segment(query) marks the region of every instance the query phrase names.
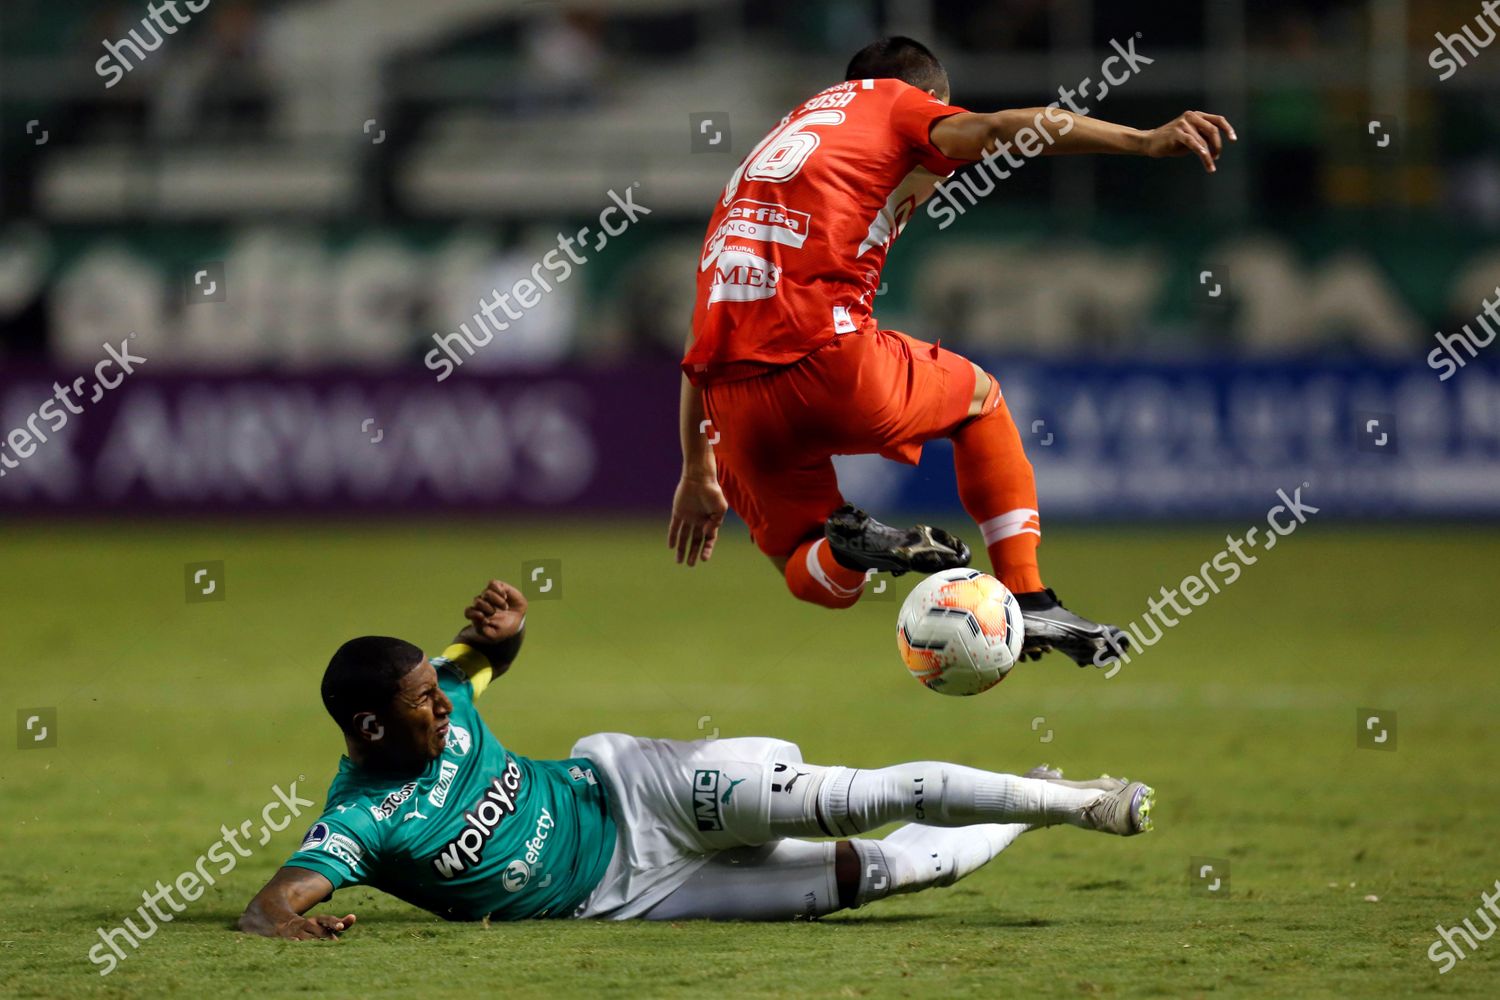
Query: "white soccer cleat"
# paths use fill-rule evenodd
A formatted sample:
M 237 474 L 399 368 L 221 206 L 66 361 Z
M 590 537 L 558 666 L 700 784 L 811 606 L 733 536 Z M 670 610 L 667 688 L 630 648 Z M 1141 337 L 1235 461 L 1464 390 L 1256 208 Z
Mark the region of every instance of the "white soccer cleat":
M 1124 836 L 1131 836 L 1150 831 L 1154 825 L 1149 814 L 1154 803 L 1154 789 L 1140 782 L 1130 782 L 1105 792 L 1083 809 L 1082 816 L 1087 827 L 1096 830 Z M 1119 783 L 1120 779 L 1097 779 L 1104 780 Z
M 1077 789 L 1111 791 L 1119 791 L 1129 784 L 1128 779 L 1102 775 L 1098 778 L 1085 781 L 1064 780 L 1062 770 L 1044 763 L 1026 772 L 1023 776 L 1030 779 L 1045 780 L 1066 787 Z

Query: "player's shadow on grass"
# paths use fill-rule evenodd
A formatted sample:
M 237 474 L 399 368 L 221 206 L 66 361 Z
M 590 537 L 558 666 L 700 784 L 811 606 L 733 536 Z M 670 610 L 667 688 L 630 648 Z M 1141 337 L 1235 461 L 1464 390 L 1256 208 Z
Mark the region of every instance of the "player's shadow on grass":
M 1009 929 L 1042 928 L 1054 926 L 1054 921 L 1043 918 L 998 914 L 888 914 L 850 915 L 837 920 L 824 922 L 848 926 L 873 925 L 879 926 L 932 923 L 940 921 L 949 922 L 955 917 L 960 917 L 964 926 L 977 926 Z
M 1132 883 L 1119 879 L 1112 880 L 1088 882 L 1067 887 L 1072 891 L 1094 891 L 1107 889 L 1125 891 L 1129 891 L 1136 888 Z

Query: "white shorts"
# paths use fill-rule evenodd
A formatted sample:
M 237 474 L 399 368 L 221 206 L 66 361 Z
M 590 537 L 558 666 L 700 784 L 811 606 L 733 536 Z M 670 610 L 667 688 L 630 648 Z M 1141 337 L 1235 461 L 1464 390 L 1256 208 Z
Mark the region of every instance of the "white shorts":
M 716 852 L 735 847 L 759 845 L 770 842 L 770 787 L 773 764 L 802 762 L 798 746 L 778 739 L 753 737 L 687 741 L 649 739 L 614 733 L 588 735 L 574 746 L 569 756 L 590 758 L 607 783 L 611 816 L 617 828 L 617 845 L 602 879 L 575 916 L 583 918 L 630 919 L 641 915 L 687 881 Z

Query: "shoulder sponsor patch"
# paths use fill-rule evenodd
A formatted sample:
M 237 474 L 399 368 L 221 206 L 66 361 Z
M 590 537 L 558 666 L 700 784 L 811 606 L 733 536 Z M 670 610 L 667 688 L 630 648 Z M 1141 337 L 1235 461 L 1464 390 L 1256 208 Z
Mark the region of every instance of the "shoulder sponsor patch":
M 351 838 L 339 833 L 330 833 L 321 848 L 325 852 L 337 858 L 352 869 L 358 867 L 363 857 L 363 850 L 359 843 Z

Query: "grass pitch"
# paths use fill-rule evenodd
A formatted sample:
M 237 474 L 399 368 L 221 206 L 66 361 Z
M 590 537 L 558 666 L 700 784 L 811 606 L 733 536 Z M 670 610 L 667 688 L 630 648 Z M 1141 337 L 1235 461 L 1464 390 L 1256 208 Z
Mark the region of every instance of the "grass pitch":
M 483 522 L 434 526 L 60 526 L 3 529 L 0 701 L 10 711 L 55 708 L 56 747 L 0 750 L 0 979 L 14 995 L 617 996 L 1494 996 L 1500 993 L 1500 939 L 1488 941 L 1444 976 L 1426 956 L 1438 924 L 1459 924 L 1499 877 L 1494 568 L 1500 561 L 1500 533 L 1472 528 L 1349 530 L 1316 523 L 1298 531 L 1111 680 L 1053 657 L 1019 667 L 1002 687 L 974 699 L 940 698 L 906 678 L 893 648 L 894 597 L 837 614 L 795 603 L 741 534 L 725 539 L 712 565 L 690 571 L 671 565 L 660 524 L 554 525 Z M 297 845 L 311 813 L 272 838 L 103 978 L 86 954 L 157 882 L 176 879 L 230 826 L 259 813 L 277 783 L 320 801 L 342 746 L 317 697 L 319 674 L 339 641 L 367 631 L 401 635 L 437 652 L 460 627 L 462 606 L 491 575 L 517 580 L 530 559 L 562 559 L 561 600 L 534 602 L 523 658 L 479 703 L 506 745 L 531 756 L 563 756 L 578 735 L 605 729 L 678 738 L 761 733 L 797 740 L 811 762 L 874 765 L 928 757 L 1017 772 L 1046 759 L 1081 777 L 1107 771 L 1148 780 L 1158 788 L 1157 832 L 1128 841 L 1065 828 L 1031 832 L 986 869 L 951 889 L 894 899 L 808 925 L 617 924 L 550 921 L 513 925 L 451 925 L 363 888 L 338 894 L 336 906 L 361 918 L 341 943 L 294 944 L 247 938 L 229 930 L 247 899 Z M 1056 528 L 1043 551 L 1050 581 L 1081 611 L 1123 623 L 1141 616 L 1147 599 L 1219 551 L 1225 531 Z M 223 602 L 185 603 L 184 563 L 224 560 Z M 1397 713 L 1394 752 L 1357 748 L 1357 708 Z M 1191 858 L 1229 861 L 1228 891 L 1211 895 L 1188 879 Z

